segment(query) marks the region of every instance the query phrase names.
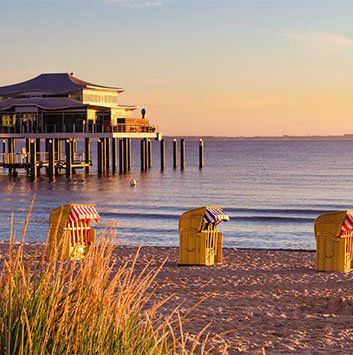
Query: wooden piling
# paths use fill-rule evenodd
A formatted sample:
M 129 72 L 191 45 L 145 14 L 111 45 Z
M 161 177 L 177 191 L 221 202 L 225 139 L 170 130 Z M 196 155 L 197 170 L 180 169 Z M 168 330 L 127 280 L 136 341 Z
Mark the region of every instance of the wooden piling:
M 183 139 L 181 139 L 180 144 L 180 166 L 181 170 L 184 170 L 185 166 L 185 140 Z
M 204 140 L 200 139 L 199 144 L 199 168 L 202 169 L 204 164 L 204 146 L 203 141 Z
M 126 172 L 130 169 L 128 168 L 129 160 L 129 150 L 128 139 L 126 138 L 123 139 L 123 144 L 124 148 L 123 150 L 124 156 L 124 161 L 123 168 L 124 172 Z
M 78 140 L 74 139 L 72 141 L 72 155 L 73 153 L 72 161 L 74 162 L 77 158 L 77 141 Z
M 163 138 L 160 142 L 160 159 L 161 167 L 161 171 L 163 171 L 165 167 L 165 141 Z
M 132 139 L 130 138 L 128 138 L 128 170 L 130 171 L 132 167 Z
M 62 145 L 63 141 L 60 139 L 58 139 L 57 142 L 57 147 L 58 145 L 57 152 L 57 157 L 58 161 L 61 161 L 62 159 L 62 155 L 63 149 Z
M 30 163 L 30 152 L 31 150 L 30 139 L 26 138 L 25 142 L 26 158 L 26 160 L 25 158 L 26 163 Z
M 144 164 L 145 162 L 144 170 L 147 170 L 148 166 L 148 138 L 144 138 L 145 143 L 144 147 L 145 145 L 145 155 Z
M 31 140 L 30 143 L 30 174 L 32 178 L 35 178 L 37 176 L 37 172 L 36 149 L 36 142 L 33 140 Z
M 111 149 L 112 167 L 112 171 L 114 172 L 116 171 L 117 155 L 116 138 L 112 138 L 111 141 Z
M 98 174 L 101 175 L 102 175 L 103 171 L 103 147 L 104 143 L 103 143 L 102 139 L 98 139 L 97 144 L 97 166 Z
M 85 173 L 88 174 L 89 174 L 90 170 L 90 166 L 89 166 L 91 158 L 90 138 L 85 138 L 85 163 L 88 164 L 85 168 Z
M 38 137 L 35 141 L 36 145 L 36 153 L 40 153 L 41 151 L 41 143 L 39 138 Z
M 14 139 L 12 138 L 8 138 L 8 148 L 9 158 L 8 162 L 11 164 L 15 163 L 14 162 Z M 8 172 L 10 176 L 13 174 L 13 168 L 10 166 L 9 165 Z
M 178 164 L 178 158 L 177 145 L 177 141 L 175 138 L 173 141 L 173 168 L 176 169 Z
M 13 151 L 13 140 L 12 138 L 8 138 L 7 143 L 8 143 L 7 148 L 7 153 L 12 153 Z
M 110 169 L 110 138 L 105 138 L 105 161 L 106 171 L 107 173 Z
M 102 150 L 102 174 L 106 174 L 106 142 L 105 138 L 101 138 Z
M 59 139 L 53 139 L 54 143 L 55 156 L 55 160 L 58 161 L 59 159 L 58 153 L 59 147 Z
M 146 148 L 146 141 L 143 139 L 141 139 L 140 146 L 140 155 L 141 167 L 141 171 L 145 171 L 146 166 L 145 159 L 146 161 L 146 156 L 145 152 Z
M 72 163 L 73 153 L 72 140 L 68 139 L 67 138 L 65 146 L 66 162 L 66 176 L 69 177 L 72 175 Z
M 45 152 L 48 153 L 49 153 L 49 141 L 50 139 L 49 138 L 45 138 Z
M 152 147 L 152 142 L 149 138 L 148 141 L 148 168 L 151 168 L 152 166 L 152 153 L 153 155 L 152 149 L 153 145 Z
M 54 176 L 55 174 L 55 164 L 54 166 L 55 158 L 55 146 L 54 139 L 49 139 L 47 143 L 49 165 L 47 169 L 47 175 L 50 176 Z
M 125 158 L 124 151 L 124 147 L 123 140 L 121 139 L 119 139 L 119 173 L 122 174 L 124 170 L 124 156 Z
M 2 143 L 2 153 L 6 153 L 6 140 L 3 140 Z

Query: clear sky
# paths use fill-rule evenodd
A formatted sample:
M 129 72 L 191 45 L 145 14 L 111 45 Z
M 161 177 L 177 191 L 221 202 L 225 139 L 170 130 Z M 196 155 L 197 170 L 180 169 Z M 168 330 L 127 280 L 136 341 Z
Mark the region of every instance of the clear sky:
M 44 72 L 73 72 L 77 77 L 97 83 L 124 87 L 128 91 L 121 96 L 121 103 L 138 105 L 146 108 L 148 117 L 167 135 L 225 135 L 229 136 L 327 134 L 353 133 L 353 1 L 332 0 L 100 0 L 0 0 L 1 36 L 0 62 L 1 66 L 0 86 L 25 80 Z

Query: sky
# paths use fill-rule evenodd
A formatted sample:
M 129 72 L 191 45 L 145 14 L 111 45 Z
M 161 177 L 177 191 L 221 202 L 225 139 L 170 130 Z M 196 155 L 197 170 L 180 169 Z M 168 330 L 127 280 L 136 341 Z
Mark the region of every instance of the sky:
M 72 72 L 79 78 L 99 84 L 124 87 L 127 91 L 121 95 L 120 103 L 137 105 L 146 108 L 147 116 L 165 135 L 266 136 L 352 134 L 353 127 L 353 1 L 330 0 L 108 0 L 0 0 L 0 23 L 2 42 L 0 53 L 0 86 L 27 80 L 44 72 Z

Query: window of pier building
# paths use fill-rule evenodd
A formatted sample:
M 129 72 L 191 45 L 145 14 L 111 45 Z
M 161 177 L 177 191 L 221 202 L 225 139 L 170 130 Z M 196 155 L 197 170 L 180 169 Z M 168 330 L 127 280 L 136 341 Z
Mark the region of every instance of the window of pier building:
M 83 132 L 84 126 L 86 119 L 86 112 L 43 112 L 43 127 L 46 132 Z

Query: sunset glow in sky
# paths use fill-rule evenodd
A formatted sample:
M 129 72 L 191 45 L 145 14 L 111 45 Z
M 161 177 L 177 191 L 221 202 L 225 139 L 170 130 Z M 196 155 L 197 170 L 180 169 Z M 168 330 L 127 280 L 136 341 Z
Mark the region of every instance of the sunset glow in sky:
M 0 0 L 2 47 L 0 59 L 1 68 L 0 85 L 5 85 L 29 79 L 43 72 L 73 72 L 79 78 L 104 85 L 121 86 L 128 90 L 121 96 L 123 104 L 135 104 L 146 108 L 148 117 L 167 135 L 218 135 L 227 136 L 340 134 L 353 133 L 353 1 L 327 0 L 86 0 Z

